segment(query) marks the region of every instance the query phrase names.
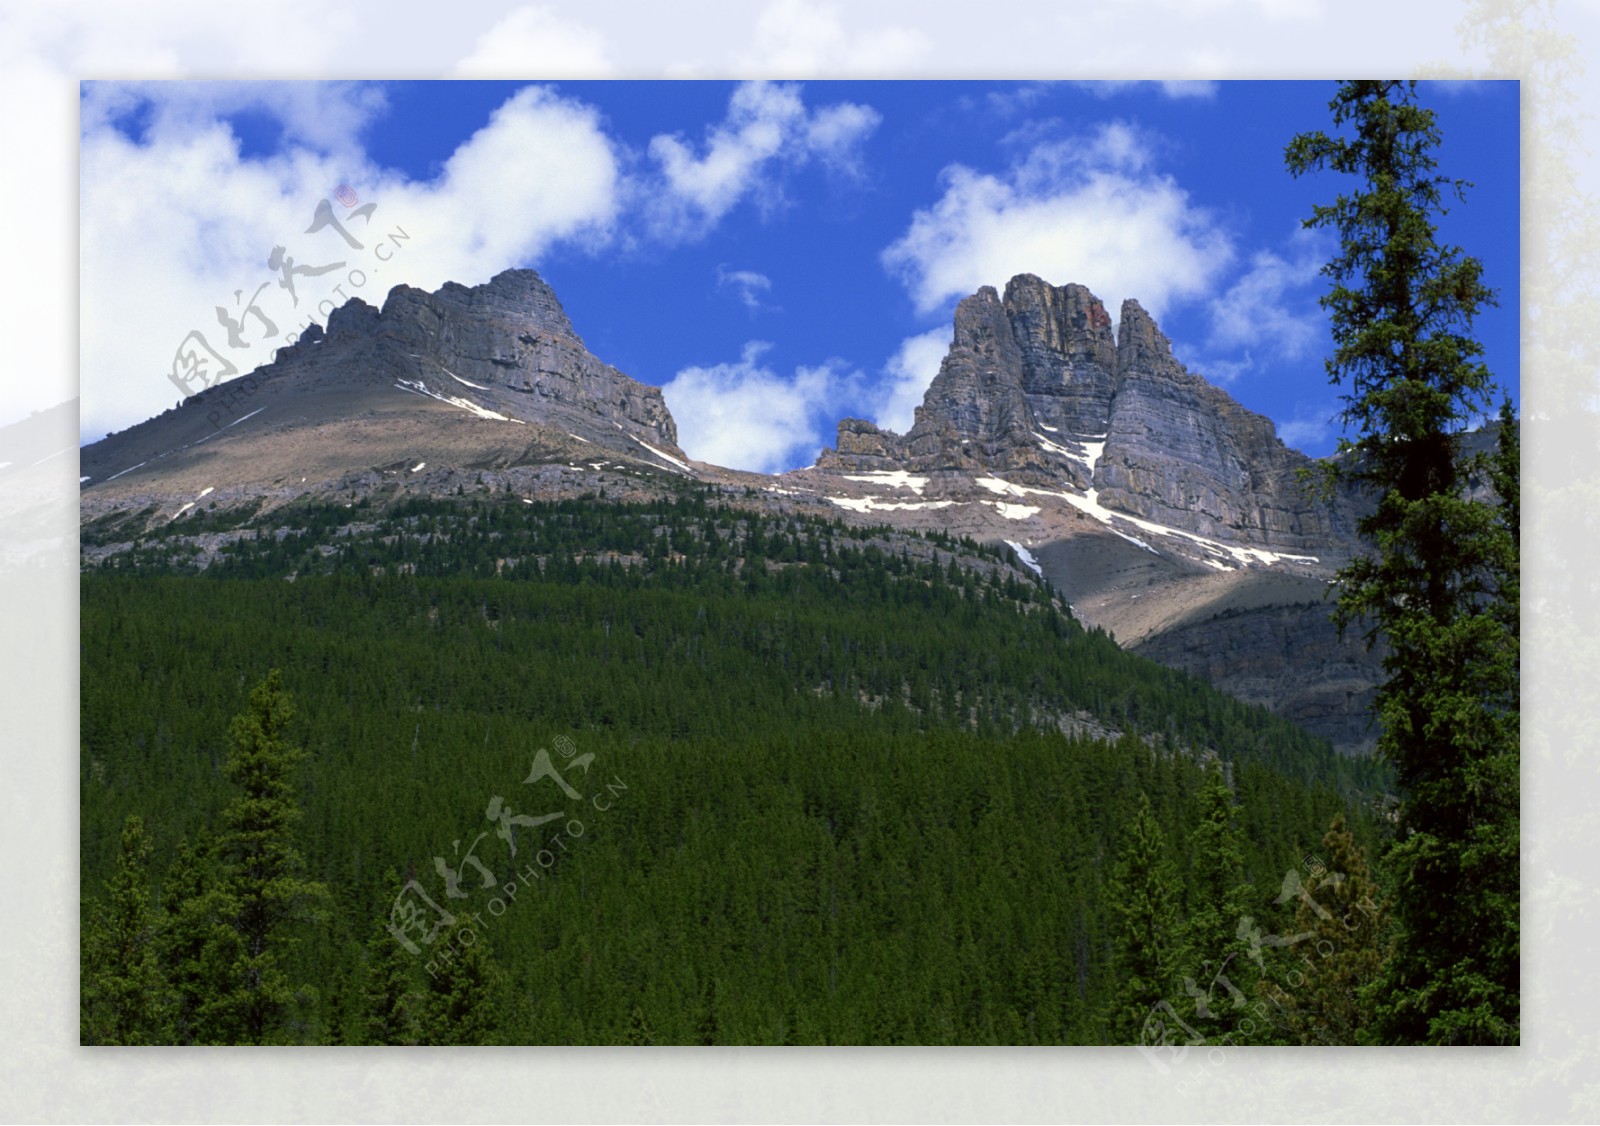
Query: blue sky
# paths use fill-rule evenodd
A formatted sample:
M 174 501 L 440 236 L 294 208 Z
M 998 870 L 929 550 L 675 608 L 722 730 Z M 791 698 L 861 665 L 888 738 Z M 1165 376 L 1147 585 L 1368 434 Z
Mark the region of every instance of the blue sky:
M 179 342 L 196 329 L 243 371 L 271 355 L 261 319 L 242 315 L 252 294 L 282 337 L 342 291 L 378 304 L 391 284 L 479 283 L 508 266 L 534 266 L 551 282 L 592 351 L 634 377 L 663 386 L 690 456 L 767 472 L 809 464 L 847 414 L 903 430 L 948 341 L 951 311 L 961 296 L 1024 271 L 1089 286 L 1113 310 L 1133 296 L 1154 313 L 1183 361 L 1276 422 L 1285 440 L 1316 456 L 1332 451 L 1337 395 L 1321 368 L 1329 337 L 1317 302 L 1332 236 L 1301 231 L 1299 221 L 1345 186 L 1331 177 L 1289 178 L 1281 154 L 1294 132 L 1328 127 L 1329 82 L 1123 83 L 820 82 L 770 84 L 713 82 L 87 83 L 82 87 L 80 301 L 83 441 L 171 407 L 178 393 L 165 376 Z M 1444 222 L 1444 235 L 1480 258 L 1503 303 L 1477 324 L 1494 373 L 1517 391 L 1518 85 L 1509 82 L 1423 84 L 1423 101 L 1440 115 L 1440 173 L 1476 182 Z M 359 250 L 337 243 L 333 230 L 304 234 L 318 202 L 344 183 L 373 211 L 349 220 Z M 340 259 L 347 268 L 298 280 L 304 308 L 291 306 L 266 258 L 280 244 L 304 266 Z M 242 347 L 229 351 L 215 315 L 220 304 L 240 315 Z M 406 232 L 379 268 L 372 246 L 394 227 Z

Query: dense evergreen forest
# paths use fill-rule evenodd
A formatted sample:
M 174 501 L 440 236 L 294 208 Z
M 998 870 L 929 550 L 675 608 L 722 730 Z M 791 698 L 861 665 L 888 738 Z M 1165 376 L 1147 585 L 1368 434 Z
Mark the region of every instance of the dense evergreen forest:
M 1004 548 L 735 508 L 688 485 L 676 498 L 628 505 L 599 498 L 531 503 L 509 494 L 188 514 L 82 576 L 82 1037 L 86 1043 L 1061 1043 L 1338 1040 L 1331 999 L 1359 984 L 1384 933 L 1381 881 L 1364 867 L 1387 828 L 1386 777 L 1376 764 L 1342 758 L 1295 727 L 1122 650 L 1076 623 L 1049 587 L 1011 566 Z M 142 515 L 85 526 L 85 544 L 127 541 Z

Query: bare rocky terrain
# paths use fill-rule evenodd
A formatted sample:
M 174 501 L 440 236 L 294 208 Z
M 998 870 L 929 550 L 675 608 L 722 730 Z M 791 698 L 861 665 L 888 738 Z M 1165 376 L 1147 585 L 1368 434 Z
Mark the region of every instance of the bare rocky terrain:
M 1124 302 L 1118 326 L 1090 291 L 1020 275 L 1001 294 L 987 286 L 958 307 L 953 344 L 906 436 L 849 418 L 814 467 L 769 477 L 692 461 L 677 444 L 676 427 L 658 389 L 634 381 L 589 353 L 547 285 L 532 271 L 514 270 L 474 289 L 448 284 L 435 294 L 397 286 L 380 310 L 353 300 L 262 369 L 194 395 L 168 412 L 81 449 L 81 524 L 100 528 L 112 513 L 140 514 L 120 527 L 155 528 L 207 510 L 253 505 L 262 514 L 303 496 L 335 501 L 509 490 L 530 499 L 597 494 L 621 500 L 663 495 L 692 483 L 735 505 L 771 511 L 801 510 L 900 531 L 939 530 L 1013 548 L 1017 566 L 1047 577 L 1083 623 L 1108 630 L 1126 647 L 1202 677 L 1243 700 L 1265 704 L 1353 754 L 1371 749 L 1365 709 L 1379 670 L 1358 638 L 1340 642 L 1327 620 L 1329 580 L 1354 549 L 1355 499 L 1309 500 L 1295 476 L 1312 461 L 1278 441 L 1271 423 L 1183 368 L 1138 302 Z M 87 567 L 136 544 L 86 536 L 82 557 Z

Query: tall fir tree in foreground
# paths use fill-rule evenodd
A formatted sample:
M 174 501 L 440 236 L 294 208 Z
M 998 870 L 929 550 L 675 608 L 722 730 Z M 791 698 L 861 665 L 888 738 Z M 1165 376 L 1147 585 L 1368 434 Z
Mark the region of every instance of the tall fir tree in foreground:
M 288 728 L 294 709 L 276 668 L 251 693 L 248 708 L 234 718 L 230 731 L 230 752 L 223 772 L 240 790 L 223 812 L 224 831 L 217 845 L 223 871 L 215 892 L 218 927 L 211 959 L 228 965 L 222 993 L 204 1005 L 212 1035 L 223 1042 L 256 1044 L 304 1041 L 308 1031 L 295 1022 L 314 999 L 307 988 L 293 985 L 284 964 L 302 925 L 315 920 L 328 894 L 325 886 L 305 879 L 303 862 L 295 841 L 294 825 L 302 815 L 295 798 L 294 775 L 307 755 L 290 740 Z
M 1342 814 L 1336 814 L 1322 841 L 1323 863 L 1303 878 L 1293 869 L 1285 879 L 1281 898 L 1294 902 L 1293 942 L 1277 951 L 1272 963 L 1272 982 L 1262 982 L 1262 994 L 1272 1003 L 1280 1017 L 1286 1042 L 1315 1045 L 1352 1045 L 1372 1042 L 1384 944 L 1389 934 L 1388 907 Z
M 1330 472 L 1365 488 L 1376 507 L 1358 526 L 1370 552 L 1341 571 L 1336 619 L 1341 629 L 1356 624 L 1387 642 L 1386 680 L 1378 692 L 1379 752 L 1394 764 L 1401 797 L 1396 841 L 1385 860 L 1396 879 L 1399 938 L 1385 975 L 1376 1027 L 1386 1043 L 1516 1043 L 1519 1038 L 1519 734 L 1517 633 L 1505 603 L 1515 597 L 1517 507 L 1468 496 L 1474 475 L 1505 480 L 1506 458 L 1490 465 L 1462 458 L 1459 433 L 1487 416 L 1496 390 L 1471 332 L 1475 313 L 1494 299 L 1477 260 L 1437 240 L 1435 217 L 1444 214 L 1446 195 L 1462 198 L 1465 185 L 1435 174 L 1439 134 L 1433 113 L 1417 104 L 1414 82 L 1343 82 L 1330 106 L 1339 137 L 1317 131 L 1295 136 L 1285 154 L 1293 175 L 1324 170 L 1359 178 L 1360 188 L 1316 209 L 1306 225 L 1336 230 L 1340 251 L 1322 270 L 1334 283 L 1321 302 L 1331 313 L 1335 349 L 1326 366 L 1333 383 L 1349 385 L 1341 418 L 1348 432 Z
M 148 869 L 152 844 L 140 817 L 129 815 L 122 830 L 117 869 L 106 890 L 106 899 L 96 903 L 86 915 L 81 946 L 80 1013 L 80 1039 L 83 1044 L 141 1045 L 167 1042 L 171 1032 L 172 997 L 158 962 L 155 915 L 151 912 Z
M 211 1006 L 227 991 L 226 980 L 231 935 L 224 930 L 218 914 L 219 905 L 213 868 L 213 840 L 203 832 L 192 845 L 187 838 L 180 838 L 162 884 L 162 903 L 158 932 L 158 956 L 175 995 L 171 1042 L 182 1045 L 220 1042 L 210 1028 Z
M 1178 882 L 1166 841 L 1147 796 L 1141 791 L 1139 808 L 1127 843 L 1115 867 L 1110 890 L 1112 906 L 1117 916 L 1114 952 L 1115 973 L 1118 983 L 1110 1018 L 1110 1043 L 1138 1043 L 1156 1005 L 1174 1000 L 1175 969 L 1181 963 L 1180 937 L 1177 913 Z
M 448 931 L 442 932 L 430 950 L 425 968 L 427 984 L 419 1006 L 419 1043 L 426 1045 L 480 1045 L 496 1043 L 501 1023 L 500 998 L 505 989 L 505 975 L 492 958 L 484 931 L 472 928 L 464 918 Z
M 363 995 L 365 1006 L 365 1043 L 381 1045 L 413 1045 L 419 1042 L 419 995 L 414 986 L 416 956 L 407 951 L 393 935 L 381 917 L 363 951 L 366 980 Z M 380 886 L 387 888 L 399 886 L 400 880 L 391 868 Z
M 1217 759 L 1207 766 L 1201 793 L 1201 819 L 1189 838 L 1191 866 L 1184 928 L 1186 956 L 1183 967 L 1184 1018 L 1209 1039 L 1233 1033 L 1254 995 L 1255 975 L 1247 943 L 1240 937 L 1239 922 L 1251 912 L 1250 886 L 1245 879 L 1242 841 L 1235 823 L 1235 799 Z

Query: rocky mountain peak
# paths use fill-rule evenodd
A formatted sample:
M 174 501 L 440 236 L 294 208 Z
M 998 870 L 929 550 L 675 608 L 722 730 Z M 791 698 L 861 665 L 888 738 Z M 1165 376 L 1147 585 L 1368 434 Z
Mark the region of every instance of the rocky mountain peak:
M 634 380 L 588 352 L 551 288 L 533 271 L 517 268 L 474 287 L 449 282 L 433 292 L 403 285 L 391 288 L 380 310 L 356 297 L 330 312 L 325 330 L 311 325 L 269 364 L 187 398 L 178 407 L 82 450 L 83 478 L 139 490 L 145 477 L 201 478 L 220 495 L 265 488 L 286 492 L 349 487 L 349 482 L 407 477 L 433 463 L 458 470 L 574 461 L 579 455 L 597 463 L 622 459 L 674 474 L 691 473 L 660 388 Z
M 1136 299 L 1123 300 L 1116 332 L 1101 300 L 1081 284 L 1053 285 L 1032 274 L 1019 274 L 1000 292 L 987 285 L 957 304 L 953 342 L 905 437 L 854 419 L 841 425 L 837 447 L 823 451 L 817 465 L 823 470 L 999 474 L 1022 485 L 1096 491 L 1096 503 L 1111 510 L 1222 541 L 1298 551 L 1349 531 L 1353 517 L 1340 506 L 1316 505 L 1302 496 L 1296 473 L 1311 460 L 1280 443 L 1271 420 L 1240 407 L 1228 394 L 1187 371 L 1173 354 L 1171 342 Z
M 1122 302 L 1116 348 L 1117 365 L 1124 371 L 1147 365 L 1175 363 L 1169 339 L 1158 327 L 1148 312 L 1132 297 Z
M 523 421 L 557 421 L 595 441 L 587 429 L 598 422 L 600 440 L 610 440 L 616 427 L 681 458 L 674 421 L 658 388 L 635 381 L 589 353 L 550 286 L 532 269 L 513 269 L 498 274 L 487 283 L 471 287 L 448 281 L 434 293 L 404 284 L 391 289 L 380 311 L 356 297 L 330 313 L 326 334 L 310 330 L 291 347 L 281 349 L 264 375 L 300 370 L 335 370 L 346 377 L 377 376 L 393 386 L 439 397 L 468 400 L 487 411 Z
M 384 315 L 408 316 L 419 306 L 428 307 L 454 320 L 517 324 L 531 332 L 539 331 L 568 339 L 582 349 L 583 344 L 555 293 L 539 274 L 530 269 L 511 269 L 500 272 L 483 285 L 471 287 L 448 281 L 438 291 L 431 293 L 409 286 L 398 286 L 390 292 L 384 306 Z

